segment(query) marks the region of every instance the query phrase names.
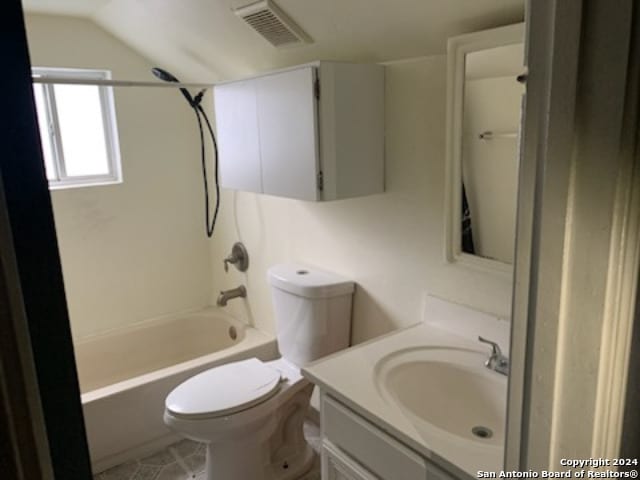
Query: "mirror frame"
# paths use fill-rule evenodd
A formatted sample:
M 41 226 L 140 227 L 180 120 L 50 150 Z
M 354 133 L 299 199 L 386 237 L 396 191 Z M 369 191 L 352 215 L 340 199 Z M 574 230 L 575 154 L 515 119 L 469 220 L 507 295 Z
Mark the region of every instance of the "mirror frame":
M 466 55 L 473 52 L 513 44 L 524 43 L 524 23 L 510 25 L 449 38 L 447 45 L 447 113 L 446 136 L 445 225 L 445 257 L 448 262 L 505 275 L 512 275 L 514 265 L 463 252 L 461 246 L 462 174 L 462 127 L 464 96 L 465 62 Z

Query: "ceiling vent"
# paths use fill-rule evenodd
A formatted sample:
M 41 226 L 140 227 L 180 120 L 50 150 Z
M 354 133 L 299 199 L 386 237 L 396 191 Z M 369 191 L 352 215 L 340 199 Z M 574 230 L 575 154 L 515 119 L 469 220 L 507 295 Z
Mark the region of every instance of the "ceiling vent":
M 292 46 L 312 42 L 311 38 L 285 13 L 276 4 L 269 0 L 262 0 L 234 9 L 234 13 L 241 18 L 259 34 L 275 47 L 279 47 Z

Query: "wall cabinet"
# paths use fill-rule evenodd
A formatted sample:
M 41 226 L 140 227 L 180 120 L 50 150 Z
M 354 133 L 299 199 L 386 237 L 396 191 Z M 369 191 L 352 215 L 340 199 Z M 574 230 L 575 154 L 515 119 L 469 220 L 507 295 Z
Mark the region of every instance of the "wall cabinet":
M 446 472 L 432 462 L 406 446 L 326 393 L 321 391 L 322 470 L 322 480 L 454 480 L 455 477 Z
M 215 118 L 218 137 L 220 183 L 221 187 L 312 201 L 339 199 L 384 192 L 384 67 L 377 65 L 354 64 L 333 62 L 317 62 L 246 79 L 216 85 L 214 89 Z

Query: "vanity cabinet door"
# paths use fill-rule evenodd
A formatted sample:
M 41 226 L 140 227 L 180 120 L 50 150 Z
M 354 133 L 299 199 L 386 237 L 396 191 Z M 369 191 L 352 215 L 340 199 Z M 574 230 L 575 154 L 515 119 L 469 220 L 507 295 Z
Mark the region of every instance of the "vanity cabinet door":
M 405 446 L 392 437 L 339 402 L 325 394 L 322 398 L 321 413 L 322 430 L 324 437 L 333 445 L 364 466 L 378 478 L 384 480 L 424 480 L 428 478 L 427 461 L 415 452 Z
M 322 480 L 376 480 L 375 476 L 367 471 L 360 465 L 333 446 L 328 442 L 323 443 L 322 460 Z

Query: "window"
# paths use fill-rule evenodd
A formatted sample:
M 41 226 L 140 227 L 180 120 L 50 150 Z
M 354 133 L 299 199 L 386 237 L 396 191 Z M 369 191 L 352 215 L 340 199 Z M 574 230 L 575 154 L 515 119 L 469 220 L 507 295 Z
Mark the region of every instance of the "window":
M 103 86 L 66 84 L 34 84 L 33 86 L 47 178 L 51 189 L 104 184 L 121 182 L 120 159 L 112 88 Z M 102 70 L 38 68 L 33 68 L 33 74 L 38 77 L 51 77 L 81 80 L 101 80 L 110 79 L 110 72 Z

